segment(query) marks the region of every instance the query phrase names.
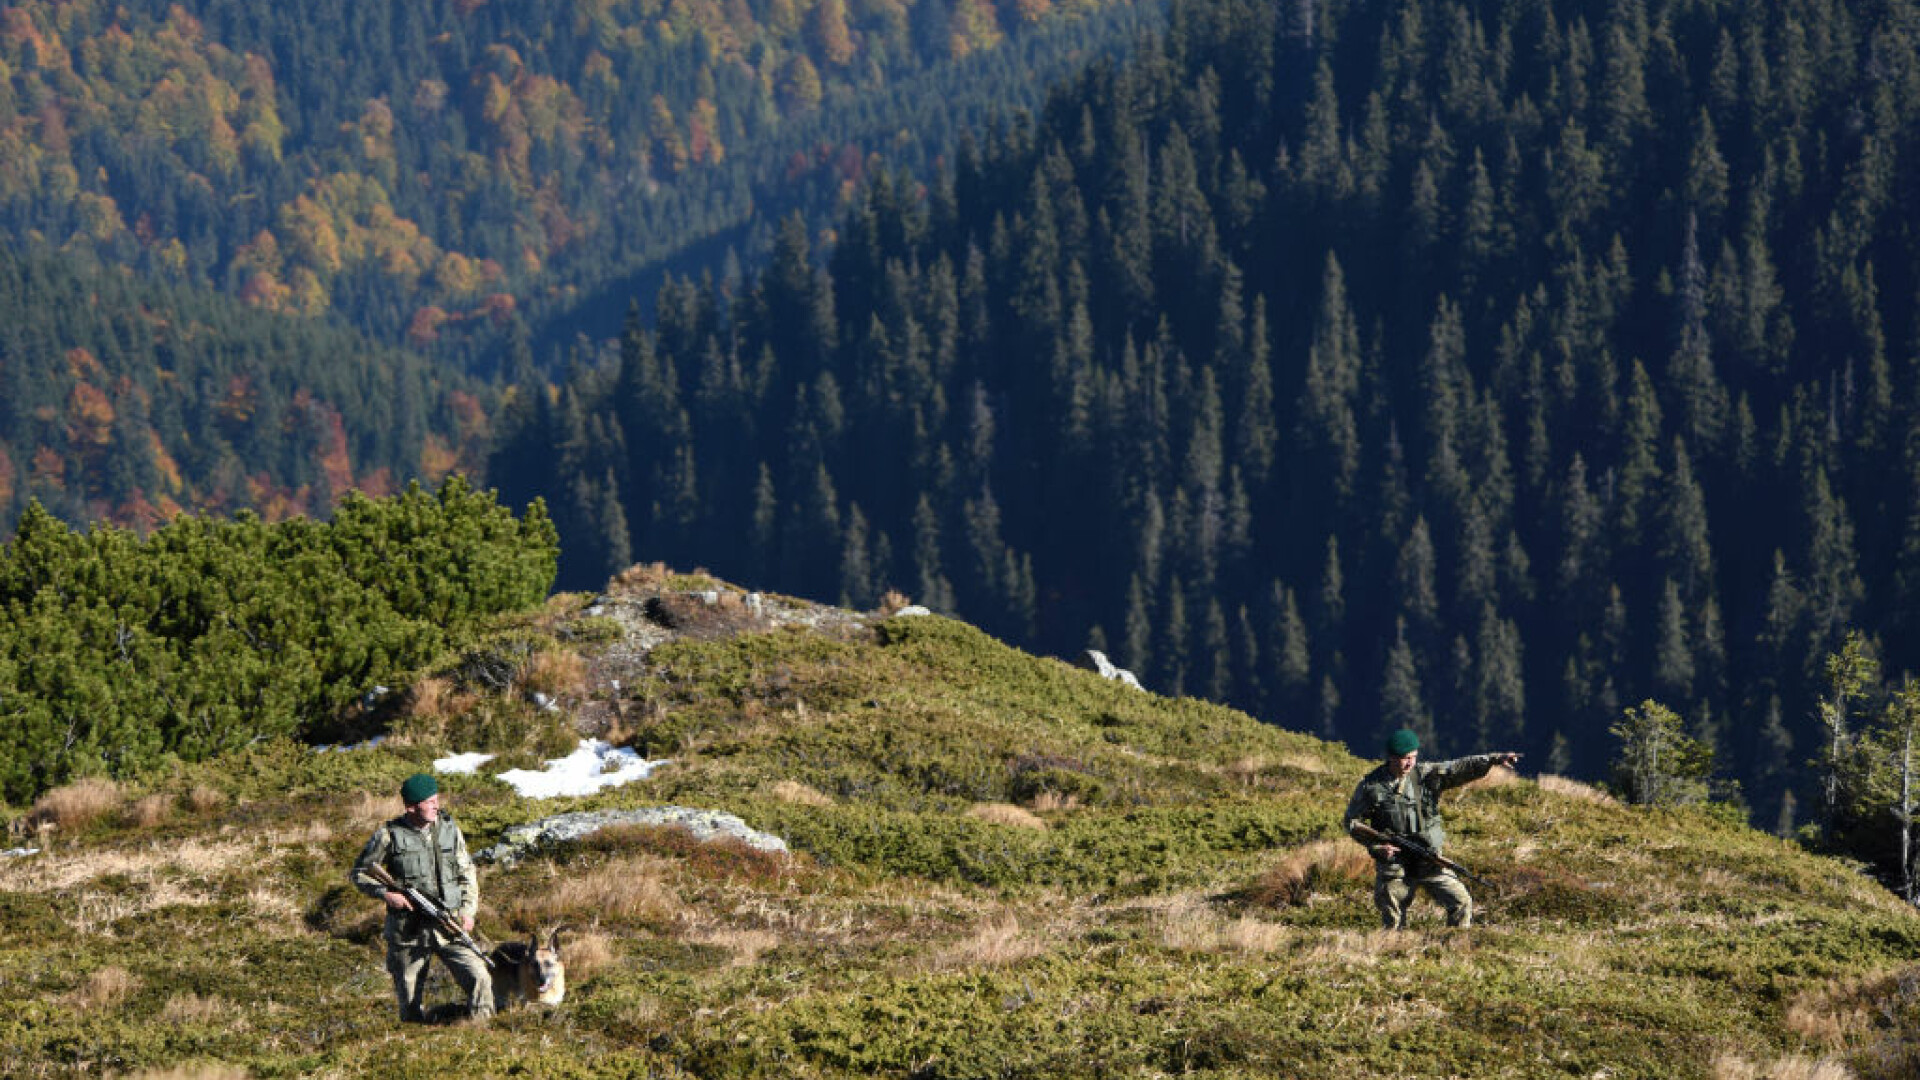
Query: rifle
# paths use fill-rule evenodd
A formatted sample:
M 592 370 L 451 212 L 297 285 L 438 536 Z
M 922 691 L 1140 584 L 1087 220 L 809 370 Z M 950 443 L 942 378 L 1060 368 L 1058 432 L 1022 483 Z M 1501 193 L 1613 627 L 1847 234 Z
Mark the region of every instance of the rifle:
M 415 910 L 426 917 L 441 930 L 471 949 L 485 960 L 488 953 L 461 925 L 455 916 L 416 888 L 401 884 L 382 865 L 372 864 L 364 868 L 366 875 L 390 890 L 399 892 L 406 897 Z
M 1496 890 L 1494 884 L 1475 874 L 1459 863 L 1443 856 L 1419 839 L 1401 834 L 1385 832 L 1375 829 L 1363 822 L 1356 820 L 1349 823 L 1349 829 L 1357 837 L 1377 843 L 1391 845 L 1433 862 L 1488 890 Z

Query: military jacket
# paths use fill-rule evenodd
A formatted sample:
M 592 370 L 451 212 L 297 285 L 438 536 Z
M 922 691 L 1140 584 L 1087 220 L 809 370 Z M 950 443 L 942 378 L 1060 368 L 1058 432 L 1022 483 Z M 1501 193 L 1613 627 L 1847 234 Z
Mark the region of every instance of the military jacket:
M 430 826 L 417 829 L 402 816 L 386 822 L 374 832 L 355 863 L 351 882 L 370 897 L 384 898 L 385 888 L 362 872 L 365 867 L 381 864 L 401 883 L 418 889 L 458 917 L 469 917 L 477 913 L 479 898 L 477 871 L 467 849 L 463 834 L 450 815 L 443 813 Z M 389 913 L 406 917 L 407 913 Z
M 1342 821 L 1344 829 L 1357 820 L 1381 831 L 1400 833 L 1420 839 L 1436 853 L 1444 853 L 1445 834 L 1439 803 L 1440 793 L 1484 776 L 1495 765 L 1496 755 L 1475 755 L 1438 763 L 1418 763 L 1396 782 L 1383 762 L 1361 780 L 1351 798 Z

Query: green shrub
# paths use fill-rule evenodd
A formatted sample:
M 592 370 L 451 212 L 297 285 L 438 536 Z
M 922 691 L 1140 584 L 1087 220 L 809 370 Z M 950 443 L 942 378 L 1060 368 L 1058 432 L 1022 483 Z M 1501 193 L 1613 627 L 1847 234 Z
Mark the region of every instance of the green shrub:
M 169 754 L 193 762 L 252 742 L 323 727 L 378 683 L 391 683 L 475 633 L 482 619 L 539 602 L 553 582 L 557 537 L 538 502 L 520 519 L 455 476 L 431 494 L 414 485 L 401 495 L 377 500 L 351 493 L 326 523 L 299 518 L 270 526 L 248 512 L 224 522 L 182 515 L 143 540 L 124 530 L 100 527 L 79 535 L 34 504 L 22 517 L 13 541 L 0 550 L 0 695 L 8 721 L 0 726 L 0 799 L 21 803 L 73 777 L 97 773 L 123 779 L 153 769 Z

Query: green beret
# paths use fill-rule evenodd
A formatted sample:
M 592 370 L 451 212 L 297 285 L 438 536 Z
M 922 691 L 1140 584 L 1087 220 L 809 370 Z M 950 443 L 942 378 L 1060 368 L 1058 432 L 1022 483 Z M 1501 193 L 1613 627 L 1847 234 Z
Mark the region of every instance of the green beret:
M 405 805 L 410 806 L 420 803 L 438 794 L 438 784 L 434 776 L 426 773 L 417 773 L 405 779 L 400 789 L 400 794 Z
M 1409 729 L 1402 728 L 1391 734 L 1386 742 L 1386 749 L 1389 756 L 1398 757 L 1417 751 L 1420 746 L 1417 734 Z

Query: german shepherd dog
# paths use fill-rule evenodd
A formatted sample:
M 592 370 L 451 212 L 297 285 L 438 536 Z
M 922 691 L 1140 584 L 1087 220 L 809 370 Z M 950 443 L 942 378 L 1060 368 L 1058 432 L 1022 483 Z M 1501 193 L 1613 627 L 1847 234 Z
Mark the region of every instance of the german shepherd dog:
M 487 958 L 492 971 L 496 1010 L 503 1010 L 516 998 L 527 1004 L 559 1005 L 565 996 L 565 974 L 560 951 L 560 927 L 546 931 L 544 944 L 538 933 L 530 933 L 526 941 L 515 941 L 496 946 Z

